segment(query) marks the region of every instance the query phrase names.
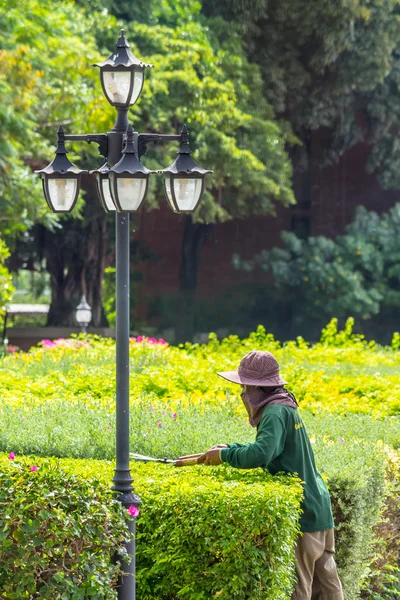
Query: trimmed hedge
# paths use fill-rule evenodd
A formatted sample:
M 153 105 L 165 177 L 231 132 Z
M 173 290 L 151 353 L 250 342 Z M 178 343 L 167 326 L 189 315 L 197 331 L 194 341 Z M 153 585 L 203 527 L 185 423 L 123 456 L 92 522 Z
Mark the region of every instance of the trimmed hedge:
M 11 460 L 2 455 L 0 462 L 0 600 L 46 599 L 53 600 L 79 600 L 87 598 L 107 600 L 116 600 L 115 590 L 119 569 L 117 564 L 113 564 L 112 558 L 116 551 L 122 556 L 127 555 L 121 543 L 129 537 L 126 522 L 129 513 L 112 496 L 109 483 L 95 477 L 84 478 L 61 468 L 61 463 L 54 459 L 37 459 L 33 457 L 24 457 Z
M 294 584 L 294 547 L 298 529 L 299 505 L 303 492 L 297 479 L 288 476 L 268 477 L 261 472 L 239 472 L 228 468 L 204 469 L 196 467 L 179 470 L 143 466 L 135 471 L 139 475 L 137 488 L 144 501 L 143 517 L 138 526 L 139 569 L 138 584 L 141 600 L 165 599 L 198 600 L 220 599 L 289 600 Z M 154 484 L 157 475 L 162 477 Z
M 137 524 L 138 545 L 137 574 L 141 600 L 207 600 L 211 598 L 246 600 L 289 600 L 294 581 L 294 549 L 302 490 L 298 479 L 287 475 L 269 476 L 260 470 L 242 471 L 226 467 L 192 467 L 177 469 L 170 466 L 133 463 L 132 468 L 136 489 L 144 503 Z M 112 564 L 111 557 L 126 534 L 126 512 L 114 499 L 109 489 L 114 464 L 104 461 L 18 457 L 11 461 L 3 454 L 0 460 L 0 600 L 44 599 L 61 600 L 88 598 L 114 600 L 118 567 Z M 373 530 L 380 523 L 387 488 L 384 483 L 385 456 L 374 445 L 333 443 L 315 450 L 332 495 L 337 537 L 337 560 L 346 600 L 357 600 L 361 588 L 369 585 L 370 567 L 379 549 Z
M 222 600 L 239 599 L 288 600 L 293 587 L 294 577 L 293 547 L 296 539 L 302 489 L 298 478 L 284 476 L 266 477 L 260 472 L 234 472 L 229 469 L 176 468 L 160 465 L 133 465 L 136 491 L 142 496 L 143 509 L 138 521 L 138 587 L 140 600 L 207 600 L 214 597 Z M 3 455 L 0 459 L 0 587 L 2 600 L 42 599 L 61 600 L 88 598 L 99 600 L 116 598 L 115 586 L 118 569 L 110 559 L 126 534 L 124 509 L 113 499 L 109 490 L 113 467 L 110 463 L 98 461 L 20 458 L 9 460 Z M 30 469 L 33 463 L 39 468 L 33 473 Z

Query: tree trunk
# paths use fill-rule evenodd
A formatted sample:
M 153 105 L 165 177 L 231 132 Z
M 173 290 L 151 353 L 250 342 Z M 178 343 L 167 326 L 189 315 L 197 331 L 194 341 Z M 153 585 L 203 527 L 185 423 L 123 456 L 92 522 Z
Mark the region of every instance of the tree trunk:
M 92 218 L 85 224 L 82 220 L 66 221 L 61 229 L 51 232 L 46 229 L 44 239 L 44 256 L 51 279 L 51 291 L 52 295 L 47 324 L 51 326 L 76 326 L 75 315 L 75 310 L 83 294 L 92 308 L 92 320 L 90 326 L 95 327 L 107 326 L 107 322 L 102 305 L 102 280 L 104 275 L 105 261 L 107 246 L 107 221 L 105 216 L 97 216 Z
M 198 276 L 198 269 L 202 250 L 211 230 L 213 226 L 208 224 L 193 223 L 191 215 L 189 215 L 185 217 L 185 222 L 182 243 L 182 253 L 180 269 L 180 280 L 181 318 L 177 326 L 177 336 L 179 341 L 191 341 L 195 332 L 195 315 L 194 304 L 195 300 Z

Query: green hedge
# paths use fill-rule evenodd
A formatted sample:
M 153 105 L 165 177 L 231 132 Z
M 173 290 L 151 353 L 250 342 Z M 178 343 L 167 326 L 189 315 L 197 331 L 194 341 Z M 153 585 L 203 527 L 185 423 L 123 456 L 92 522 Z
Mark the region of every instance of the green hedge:
M 345 441 L 340 438 L 333 443 L 319 447 L 317 442 L 316 452 L 319 468 L 328 475 L 328 485 L 331 496 L 336 529 L 335 533 L 336 543 L 336 559 L 339 569 L 346 600 L 357 600 L 360 596 L 360 591 L 369 584 L 371 573 L 371 566 L 378 551 L 378 541 L 375 535 L 375 529 L 380 522 L 390 489 L 385 483 L 385 472 L 386 460 L 376 444 L 369 444 L 365 442 Z
M 80 600 L 86 598 L 112 600 L 116 598 L 115 588 L 118 575 L 118 566 L 110 559 L 119 549 L 121 556 L 125 553 L 120 543 L 129 535 L 126 525 L 127 512 L 113 497 L 108 483 L 95 477 L 84 478 L 60 468 L 60 463 L 55 459 L 39 459 L 32 457 L 24 457 L 11 460 L 2 455 L 0 462 L 0 600 L 46 599 L 53 600 Z
M 265 477 L 262 473 L 198 468 L 177 469 L 160 465 L 133 465 L 135 488 L 142 497 L 143 507 L 138 523 L 138 595 L 143 600 L 247 599 L 288 600 L 294 580 L 293 548 L 296 536 L 302 490 L 298 479 L 290 477 Z M 112 475 L 112 463 L 94 461 L 24 458 L 11 461 L 4 456 L 0 460 L 0 588 L 3 599 L 77 600 L 83 598 L 114 599 L 117 568 L 111 562 L 112 553 L 126 533 L 124 512 L 108 491 Z M 38 467 L 37 471 L 29 471 L 33 464 Z
M 298 479 L 284 475 L 271 477 L 259 470 L 241 471 L 225 467 L 190 467 L 182 469 L 160 465 L 131 464 L 136 488 L 144 503 L 137 523 L 138 541 L 138 594 L 141 600 L 207 600 L 211 598 L 246 600 L 289 600 L 294 580 L 293 552 L 302 491 Z M 111 557 L 126 533 L 125 512 L 113 498 L 109 489 L 113 471 L 112 462 L 24 457 L 9 461 L 4 454 L 0 459 L 0 581 L 1 599 L 77 600 L 82 598 L 115 599 L 117 568 L 111 561 Z M 374 531 L 380 521 L 387 489 L 384 480 L 385 458 L 374 445 L 337 442 L 315 449 L 332 495 L 337 539 L 337 560 L 346 600 L 357 600 L 362 587 L 368 587 L 372 562 L 379 549 Z
M 261 472 L 241 472 L 226 468 L 207 469 L 196 467 L 178 470 L 143 467 L 135 472 L 139 475 L 137 488 L 144 501 L 143 517 L 138 526 L 139 565 L 138 582 L 141 600 L 165 600 L 173 598 L 185 600 L 234 599 L 286 600 L 290 597 L 294 582 L 294 561 L 293 550 L 297 533 L 300 501 L 302 493 L 300 484 L 293 478 L 285 476 L 267 477 Z M 153 483 L 157 475 L 161 476 L 155 487 Z

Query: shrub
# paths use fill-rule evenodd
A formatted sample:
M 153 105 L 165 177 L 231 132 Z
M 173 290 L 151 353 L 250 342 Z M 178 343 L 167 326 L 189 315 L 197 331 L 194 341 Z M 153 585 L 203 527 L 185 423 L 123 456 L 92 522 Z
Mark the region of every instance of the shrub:
M 301 337 L 283 346 L 261 327 L 243 341 L 234 335 L 219 341 L 214 334 L 207 345 L 188 344 L 175 348 L 149 338 L 131 339 L 130 357 L 134 384 L 131 388 L 131 449 L 136 452 L 171 457 L 202 450 L 216 443 L 254 440 L 254 431 L 247 424 L 246 414 L 235 387 L 216 376 L 214 372 L 235 367 L 246 352 L 255 348 L 272 350 L 282 365 L 282 372 L 297 396 L 315 451 L 317 464 L 324 474 L 331 491 L 337 529 L 337 557 L 347 600 L 357 598 L 361 587 L 374 594 L 399 584 L 393 582 L 398 533 L 398 490 L 390 481 L 399 481 L 398 470 L 385 481 L 383 463 L 389 464 L 389 445 L 395 461 L 399 457 L 393 448 L 400 448 L 399 420 L 400 390 L 398 379 L 400 356 L 396 345 L 384 348 L 353 334 L 351 320 L 341 333 L 333 320 L 325 329 L 322 341 L 310 347 Z M 88 336 L 46 343 L 30 352 L 4 358 L 0 363 L 0 449 L 63 456 L 113 459 L 115 452 L 115 341 Z M 178 579 L 180 564 L 177 556 L 170 559 L 161 553 L 170 529 L 182 554 L 189 551 L 181 539 L 173 518 L 176 508 L 182 507 L 180 516 L 191 515 L 190 507 L 180 495 L 179 502 L 169 498 L 187 480 L 211 514 L 221 516 L 226 508 L 222 496 L 248 494 L 261 476 L 268 485 L 280 482 L 253 472 L 245 476 L 256 480 L 240 479 L 237 491 L 235 477 L 245 477 L 224 468 L 216 471 L 198 468 L 181 471 L 135 466 L 137 482 L 145 501 L 139 531 L 143 553 L 139 555 L 141 585 L 148 598 L 158 597 L 161 577 L 177 595 L 182 582 L 182 597 L 195 600 L 197 592 L 189 589 L 185 573 Z M 106 463 L 86 464 L 84 475 L 92 479 L 96 472 L 111 469 Z M 152 543 L 162 557 L 151 564 L 146 539 L 154 533 Z M 63 470 L 68 463 L 73 473 L 83 472 L 80 461 L 62 461 Z M 209 535 L 211 549 L 223 533 L 222 523 L 214 538 Z M 203 513 L 203 532 L 212 529 Z M 194 532 L 179 525 L 190 541 Z M 164 527 L 158 520 L 158 511 L 167 520 Z M 195 581 L 204 576 L 193 570 Z M 197 497 L 185 492 L 197 506 Z M 203 553 L 202 541 L 194 538 Z M 391 525 L 385 525 L 385 518 L 393 519 Z M 242 581 L 244 597 L 249 592 Z M 107 488 L 102 472 L 98 475 Z M 174 540 L 167 546 L 172 551 Z
M 296 479 L 288 476 L 269 476 L 260 470 L 240 471 L 225 467 L 214 468 L 197 467 L 178 469 L 169 466 L 132 464 L 136 490 L 142 498 L 143 505 L 138 525 L 138 584 L 142 600 L 195 600 L 203 598 L 288 599 L 293 581 L 293 550 L 302 488 Z M 2 460 L 0 503 L 0 532 L 6 515 L 15 528 L 22 524 L 23 537 L 16 539 L 10 551 L 6 537 L 0 536 L 0 560 L 0 582 L 3 586 L 16 580 L 16 567 L 22 563 L 29 574 L 49 567 L 42 556 L 46 541 L 32 548 L 38 530 L 65 550 L 53 552 L 52 560 L 57 572 L 64 569 L 63 557 L 70 556 L 67 548 L 72 548 L 74 563 L 77 536 L 89 545 L 83 548 L 83 555 L 93 554 L 101 565 L 90 563 L 111 584 L 116 572 L 106 568 L 113 549 L 123 537 L 121 517 L 108 489 L 112 476 L 112 464 L 105 461 L 66 460 L 25 458 L 21 461 Z M 377 582 L 375 562 L 384 561 L 388 551 L 373 535 L 382 521 L 381 515 L 386 497 L 386 507 L 395 493 L 383 484 L 387 446 L 336 439 L 324 439 L 311 433 L 318 464 L 331 492 L 336 529 L 338 565 L 347 600 L 357 600 L 361 587 L 366 587 L 372 576 Z M 106 518 L 114 519 L 115 535 L 104 539 Z M 28 470 L 32 464 L 40 466 L 36 473 Z M 83 557 L 77 568 L 76 578 L 84 564 Z M 24 585 L 34 585 L 27 574 Z M 87 523 L 81 524 L 82 514 L 87 515 Z M 69 590 L 65 580 L 59 589 Z M 28 569 L 38 562 L 38 569 Z M 46 509 L 53 502 L 51 513 Z M 98 595 L 107 599 L 115 596 Z
M 53 459 L 38 459 L 29 457 L 13 460 L 11 455 L 9 460 L 4 456 L 0 458 L 0 588 L 2 600 L 40 599 L 61 600 L 92 598 L 99 600 L 116 600 L 115 588 L 120 567 L 110 559 L 116 551 L 122 556 L 126 553 L 121 543 L 129 535 L 126 526 L 127 512 L 113 496 L 106 483 L 94 477 L 85 479 L 63 469 L 61 463 Z
M 168 465 L 133 465 L 135 489 L 142 498 L 143 508 L 137 524 L 138 538 L 137 577 L 141 600 L 164 600 L 238 599 L 289 600 L 295 576 L 293 550 L 297 532 L 302 489 L 298 478 L 285 476 L 266 476 L 259 472 L 234 472 L 230 469 L 174 468 Z M 107 488 L 112 478 L 112 464 L 103 462 L 24 458 L 10 461 L 3 455 L 0 474 L 0 588 L 4 599 L 78 600 L 82 598 L 114 599 L 117 567 L 109 560 L 126 535 L 124 511 Z M 38 467 L 37 471 L 29 471 L 32 464 Z
M 300 484 L 293 478 L 285 476 L 275 477 L 267 476 L 260 472 L 240 472 L 224 467 L 217 469 L 188 468 L 180 471 L 141 466 L 135 473 L 142 473 L 136 488 L 144 501 L 143 516 L 139 523 L 138 532 L 139 563 L 138 584 L 142 600 L 179 598 L 183 600 L 242 599 L 284 600 L 290 598 L 294 580 L 294 545 L 297 534 L 300 501 L 302 493 Z M 158 490 L 154 489 L 155 474 Z
M 267 315 L 270 323 L 283 329 L 288 322 L 293 323 L 293 330 L 315 332 L 315 325 L 319 326 L 332 315 L 345 319 L 350 315 L 356 315 L 364 320 L 374 318 L 375 331 L 380 332 L 376 325 L 380 322 L 387 328 L 398 319 L 400 298 L 399 285 L 399 251 L 396 237 L 400 220 L 400 204 L 396 203 L 390 210 L 380 215 L 361 206 L 356 209 L 354 221 L 345 228 L 344 234 L 331 239 L 321 236 L 312 236 L 302 240 L 292 232 L 281 232 L 282 246 L 263 251 L 249 260 L 242 260 L 235 254 L 233 258 L 234 266 L 243 270 L 250 270 L 257 266 L 272 274 L 272 282 L 265 291 L 266 305 L 273 307 Z
M 130 355 L 131 371 L 134 382 L 130 389 L 131 404 L 138 403 L 142 397 L 151 395 L 173 409 L 177 404 L 202 404 L 222 406 L 231 402 L 232 397 L 237 399 L 238 413 L 241 409 L 237 386 L 217 377 L 216 371 L 235 368 L 245 353 L 256 348 L 273 351 L 282 367 L 282 373 L 303 407 L 315 412 L 364 413 L 376 416 L 393 415 L 400 412 L 400 387 L 398 375 L 400 364 L 400 353 L 390 347 L 383 347 L 369 343 L 352 334 L 350 320 L 344 332 L 338 332 L 335 323 L 331 323 L 321 343 L 310 346 L 300 338 L 283 346 L 261 327 L 244 339 L 232 336 L 220 341 L 213 334 L 206 345 L 187 344 L 178 348 L 154 342 L 150 339 L 131 341 Z M 88 336 L 74 341 L 63 340 L 0 360 L 0 395 L 4 405 L 24 408 L 44 404 L 64 402 L 81 403 L 94 408 L 101 406 L 108 409 L 114 405 L 115 387 L 115 340 Z
M 376 444 L 340 439 L 323 444 L 316 442 L 316 454 L 319 467 L 327 476 L 336 527 L 337 562 L 346 600 L 358 600 L 362 588 L 368 585 L 371 574 L 371 568 L 377 548 L 377 541 L 374 530 L 382 520 L 382 514 L 389 491 L 385 485 L 385 456 L 377 450 Z

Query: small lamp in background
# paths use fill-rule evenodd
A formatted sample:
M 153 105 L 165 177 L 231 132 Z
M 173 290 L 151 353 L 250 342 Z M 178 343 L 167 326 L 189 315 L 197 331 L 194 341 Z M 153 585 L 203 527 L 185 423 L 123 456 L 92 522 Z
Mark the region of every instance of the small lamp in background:
M 86 329 L 91 321 L 92 317 L 92 312 L 91 308 L 88 304 L 84 295 L 83 295 L 79 304 L 76 309 L 75 317 L 77 322 L 81 329 L 81 333 L 86 333 Z

